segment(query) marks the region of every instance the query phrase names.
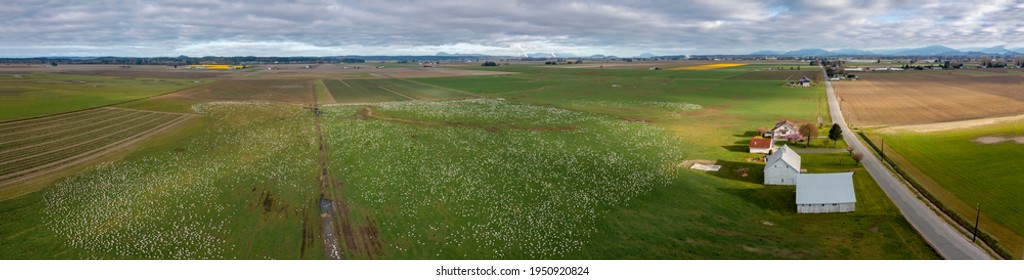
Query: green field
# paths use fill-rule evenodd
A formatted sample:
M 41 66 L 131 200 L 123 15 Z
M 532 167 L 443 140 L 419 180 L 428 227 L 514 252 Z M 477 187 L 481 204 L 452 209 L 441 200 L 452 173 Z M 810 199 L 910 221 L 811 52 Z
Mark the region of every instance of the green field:
M 438 100 L 467 98 L 472 96 L 463 93 L 401 79 L 351 79 L 347 80 L 322 80 L 327 88 L 338 103 L 357 103 L 380 102 L 412 100 Z
M 916 133 L 884 132 L 872 134 L 884 140 L 888 155 L 908 170 L 915 179 L 946 205 L 972 222 L 976 213 L 975 207 L 980 202 L 982 209 L 981 229 L 994 236 L 1000 245 L 1013 254 L 1024 254 L 1024 209 L 1024 188 L 1019 187 L 1024 179 L 1018 164 L 1024 161 L 1024 146 L 1011 138 L 1024 136 L 1024 122 L 1018 121 L 942 132 Z M 1000 137 L 1007 141 L 988 144 L 976 142 L 979 137 Z
M 152 78 L 127 78 L 55 74 L 0 74 L 0 121 L 41 116 L 96 107 L 145 98 L 210 82 L 207 80 Z
M 259 259 L 272 258 L 295 259 L 319 259 L 323 257 L 323 243 L 319 236 L 316 149 L 312 114 L 294 105 L 199 105 L 200 112 L 209 115 L 202 123 L 202 130 L 186 141 L 166 142 L 134 154 L 123 162 L 103 164 L 77 175 L 58 182 L 47 189 L 24 196 L 3 201 L 0 208 L 6 220 L 0 226 L 0 255 L 4 259 Z
M 937 259 L 864 172 L 857 171 L 858 212 L 845 214 L 796 215 L 792 187 L 766 187 L 759 184 L 761 163 L 749 163 L 745 145 L 756 129 L 786 119 L 808 122 L 826 110 L 822 87 L 791 88 L 775 78 L 728 80 L 756 69 L 753 65 L 705 71 L 669 71 L 586 69 L 517 66 L 497 68 L 519 74 L 486 76 L 409 79 L 344 80 L 349 86 L 324 79 L 324 85 L 338 103 L 371 103 L 370 99 L 403 95 L 424 101 L 329 106 L 322 109 L 330 185 L 324 196 L 335 201 L 336 221 L 346 259 Z M 183 140 L 163 142 L 115 162 L 63 179 L 43 191 L 0 202 L 0 214 L 14 218 L 0 225 L 0 258 L 132 258 L 247 258 L 314 259 L 324 257 L 318 218 L 318 139 L 312 114 L 296 105 L 232 104 L 194 106 L 203 117 L 200 130 Z M 808 155 L 803 160 L 810 171 L 861 170 L 844 154 Z M 677 168 L 683 160 L 708 159 L 724 165 L 716 174 Z M 174 108 L 182 106 L 155 101 L 145 106 Z

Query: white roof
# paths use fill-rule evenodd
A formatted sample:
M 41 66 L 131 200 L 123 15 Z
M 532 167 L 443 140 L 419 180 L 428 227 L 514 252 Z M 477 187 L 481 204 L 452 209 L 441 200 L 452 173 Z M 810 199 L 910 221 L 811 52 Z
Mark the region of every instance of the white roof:
M 796 204 L 818 204 L 847 203 L 856 202 L 856 200 L 852 178 L 853 172 L 846 172 L 842 173 L 806 174 L 798 174 L 796 188 Z
M 801 169 L 801 157 L 794 151 L 786 145 L 784 144 L 782 148 L 779 149 L 767 157 L 766 162 L 766 167 L 775 164 L 775 161 L 782 160 L 799 172 Z

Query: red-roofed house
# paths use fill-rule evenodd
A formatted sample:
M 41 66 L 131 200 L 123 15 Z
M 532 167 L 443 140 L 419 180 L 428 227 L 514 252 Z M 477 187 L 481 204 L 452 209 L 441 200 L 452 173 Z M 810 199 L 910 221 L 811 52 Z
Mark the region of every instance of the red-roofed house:
M 755 137 L 750 140 L 749 145 L 749 152 L 752 153 L 769 154 L 773 147 L 773 143 L 772 139 L 768 139 L 757 137 Z

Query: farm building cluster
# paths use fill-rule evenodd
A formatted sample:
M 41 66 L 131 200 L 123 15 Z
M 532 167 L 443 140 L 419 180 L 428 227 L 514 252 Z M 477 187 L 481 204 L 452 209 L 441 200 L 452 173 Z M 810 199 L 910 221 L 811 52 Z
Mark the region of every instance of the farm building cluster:
M 763 134 L 750 140 L 749 149 L 751 153 L 768 154 L 765 161 L 763 185 L 796 185 L 796 207 L 798 213 L 832 213 L 851 212 L 855 210 L 856 198 L 852 178 L 852 172 L 817 174 L 806 173 L 806 170 L 801 168 L 801 156 L 794 150 L 785 144 L 777 148 L 774 143 L 778 140 L 792 140 L 794 135 L 799 139 L 799 133 L 795 122 L 784 120 L 777 123 L 774 129 Z
M 805 76 L 802 77 L 795 82 L 793 81 L 788 81 L 787 84 L 788 86 L 797 87 L 810 87 L 812 83 L 811 79 Z

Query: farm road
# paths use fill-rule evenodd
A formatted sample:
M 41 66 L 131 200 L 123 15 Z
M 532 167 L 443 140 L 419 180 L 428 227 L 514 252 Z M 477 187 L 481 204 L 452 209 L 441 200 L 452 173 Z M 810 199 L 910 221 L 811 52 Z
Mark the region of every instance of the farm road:
M 849 128 L 843 116 L 833 89 L 831 83 L 825 80 L 831 116 L 833 120 L 841 126 L 844 138 L 850 147 L 862 152 L 865 156 L 862 162 L 877 183 L 900 210 L 902 214 L 930 245 L 945 259 L 964 260 L 968 259 L 981 260 L 992 258 L 942 218 L 911 192 L 908 186 L 894 176 L 880 161 L 874 154 L 870 152 Z

